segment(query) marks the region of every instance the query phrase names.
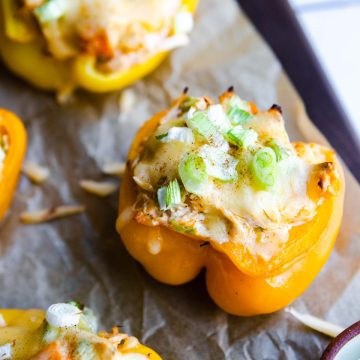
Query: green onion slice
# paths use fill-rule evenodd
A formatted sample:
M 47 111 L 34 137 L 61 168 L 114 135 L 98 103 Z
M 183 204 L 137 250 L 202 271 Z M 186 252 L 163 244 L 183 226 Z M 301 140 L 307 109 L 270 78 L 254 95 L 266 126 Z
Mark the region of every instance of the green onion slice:
M 67 7 L 67 4 L 65 0 L 48 0 L 48 1 L 39 7 L 34 10 L 34 12 L 38 20 L 42 23 L 44 23 L 50 21 L 55 20 L 63 16 L 66 11 Z
M 195 106 L 195 105 L 199 100 L 198 98 L 187 96 L 184 100 L 179 106 L 181 111 L 185 112 L 189 111 L 191 107 Z
M 54 342 L 59 336 L 60 329 L 52 326 L 48 323 L 46 322 L 45 324 L 43 336 L 42 340 L 47 344 Z
M 208 108 L 208 117 L 210 121 L 215 127 L 217 130 L 224 134 L 232 127 L 230 122 L 227 116 L 226 115 L 222 105 L 221 104 L 218 104 L 214 105 L 210 105 Z
M 268 147 L 264 147 L 256 152 L 251 162 L 251 168 L 254 179 L 257 185 L 263 190 L 267 190 L 273 186 L 275 182 L 276 178 L 276 165 L 277 159 L 274 150 Z
M 273 140 L 272 140 L 269 145 L 274 151 L 275 152 L 277 161 L 279 162 L 286 159 L 290 156 L 292 155 L 292 154 L 291 150 L 281 145 L 277 142 Z
M 160 210 L 165 210 L 167 209 L 166 198 L 167 192 L 167 188 L 165 185 L 164 187 L 160 187 L 157 192 L 157 197 L 159 205 Z
M 246 123 L 252 116 L 250 109 L 249 103 L 243 100 L 239 97 L 235 95 L 229 100 L 227 115 L 233 125 L 240 125 Z
M 234 94 L 230 99 L 229 102 L 230 107 L 236 107 L 250 113 L 250 107 L 249 102 L 246 101 L 242 99 L 238 96 Z
M 230 118 L 231 122 L 234 126 L 243 124 L 247 122 L 252 116 L 250 113 L 237 107 L 233 107 L 227 112 L 227 116 Z
M 159 204 L 159 208 L 162 210 L 166 210 L 170 208 L 171 206 L 180 204 L 182 203 L 180 186 L 177 180 L 178 179 L 175 179 L 168 184 L 168 186 L 164 186 L 159 188 L 157 192 L 157 199 Z
M 245 148 L 252 145 L 257 141 L 258 137 L 258 135 L 254 130 L 250 129 L 245 129 L 241 127 L 243 126 L 238 125 L 240 126 L 236 126 L 228 131 L 226 136 L 230 143 Z
M 206 186 L 208 182 L 208 177 L 206 171 L 206 166 L 204 160 L 199 156 L 195 154 L 191 154 L 185 156 L 181 161 L 178 167 L 178 171 L 183 184 L 185 188 L 188 192 L 193 193 L 197 195 L 202 195 L 206 190 Z
M 93 311 L 90 308 L 84 307 L 81 314 L 79 325 L 78 323 L 79 328 L 92 333 L 97 333 L 98 329 L 98 323 L 97 318 Z
M 206 112 L 202 111 L 195 111 L 190 118 L 186 120 L 188 127 L 196 131 L 207 139 L 209 140 L 211 137 L 215 137 L 218 136 L 218 132 L 214 125 L 209 121 L 208 117 Z
M 206 111 L 197 111 L 192 113 L 186 121 L 188 127 L 194 130 L 205 138 L 206 138 L 209 143 L 215 146 L 220 147 L 227 151 L 228 147 L 228 144 L 223 137 L 216 127 L 209 119 L 208 115 Z
M 164 133 L 162 134 L 157 135 L 154 137 L 158 140 L 160 140 L 167 137 L 168 133 Z
M 173 127 L 168 130 L 168 132 L 165 136 L 159 135 L 161 136 L 160 141 L 165 142 L 177 141 L 185 143 L 193 143 L 195 142 L 195 138 L 192 129 L 185 127 Z
M 175 180 L 171 181 L 167 187 L 166 194 L 166 204 L 167 208 L 171 207 L 172 206 L 177 205 L 182 203 L 181 196 L 181 192 L 179 184 L 176 178 Z
M 239 161 L 233 157 L 220 149 L 207 145 L 203 145 L 199 150 L 199 156 L 201 156 L 205 163 L 206 167 L 206 171 L 208 175 L 220 180 L 225 181 L 236 181 L 238 176 L 236 168 Z
M 93 344 L 88 340 L 86 339 L 81 339 L 74 350 L 74 354 L 73 355 L 74 359 L 79 360 L 92 360 L 97 358 L 98 356 Z
M 194 234 L 196 233 L 196 229 L 195 228 L 190 226 L 186 226 L 180 223 L 175 220 L 171 220 L 170 223 L 173 229 L 177 232 L 187 234 Z
M 68 303 L 75 306 L 80 310 L 82 311 L 85 307 L 85 305 L 77 301 L 71 300 L 72 301 L 68 301 Z

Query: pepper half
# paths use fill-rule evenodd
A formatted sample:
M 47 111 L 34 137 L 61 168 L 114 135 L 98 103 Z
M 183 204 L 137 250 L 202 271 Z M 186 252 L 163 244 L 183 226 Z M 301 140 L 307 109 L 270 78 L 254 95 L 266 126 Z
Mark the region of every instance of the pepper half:
M 80 87 L 93 92 L 107 92 L 121 89 L 128 86 L 152 72 L 168 56 L 168 51 L 160 51 L 144 61 L 134 64 L 129 69 L 110 72 L 101 71 L 96 65 L 97 57 L 89 53 L 85 53 L 64 59 L 55 58 L 47 53 L 45 40 L 35 24 L 35 19 L 23 16 L 16 0 L 2 0 L 0 8 L 0 54 L 4 62 L 12 71 L 38 88 L 57 91 L 62 96 L 72 92 L 75 88 Z M 198 0 L 182 0 L 181 5 L 182 9 L 192 13 L 196 10 Z
M 315 170 L 307 183 L 307 191 L 308 197 L 317 201 L 325 183 L 334 185 L 334 189 L 330 195 L 325 196 L 317 206 L 315 216 L 309 220 L 290 229 L 288 239 L 275 256 L 267 260 L 251 253 L 241 241 L 219 243 L 211 240 L 200 242 L 190 234 L 180 233 L 164 226 L 148 226 L 140 223 L 133 214 L 139 188 L 133 177 L 132 163 L 138 159 L 144 145 L 165 118 L 174 118 L 179 110 L 179 106 L 185 99 L 179 98 L 170 108 L 156 115 L 145 123 L 136 135 L 129 152 L 126 172 L 122 181 L 117 228 L 122 240 L 130 254 L 156 279 L 169 285 L 180 285 L 192 280 L 205 268 L 206 272 L 206 282 L 209 294 L 216 304 L 228 313 L 241 316 L 247 316 L 274 312 L 288 305 L 306 289 L 314 279 L 328 258 L 337 236 L 342 217 L 344 193 L 344 179 L 341 166 L 332 150 L 316 144 L 292 143 L 299 158 L 306 158 L 309 150 L 312 155 L 310 160 L 315 166 Z M 282 120 L 278 108 L 271 108 L 268 114 Z M 336 172 L 336 179 L 328 180 L 329 166 Z M 250 103 L 254 113 L 258 110 Z
M 86 328 L 86 323 L 84 322 L 78 326 L 68 327 L 60 329 L 49 325 L 45 317 L 46 314 L 44 310 L 34 309 L 27 310 L 17 309 L 0 309 L 0 353 L 9 352 L 9 357 L 2 357 L 20 360 L 25 360 L 30 359 L 37 360 L 98 359 L 116 359 L 120 357 L 125 360 L 161 360 L 160 356 L 152 349 L 144 345 L 140 344 L 136 338 L 120 333 L 115 326 L 110 333 L 102 332 L 98 334 Z M 84 315 L 86 311 L 91 317 L 91 324 L 95 321 L 91 310 L 87 309 L 78 311 Z
M 17 183 L 26 148 L 26 131 L 21 121 L 17 116 L 10 112 L 2 109 L 0 109 L 0 148 L 1 146 L 5 156 L 0 167 L 0 189 L 1 193 L 0 202 L 0 220 L 3 218 L 11 202 Z

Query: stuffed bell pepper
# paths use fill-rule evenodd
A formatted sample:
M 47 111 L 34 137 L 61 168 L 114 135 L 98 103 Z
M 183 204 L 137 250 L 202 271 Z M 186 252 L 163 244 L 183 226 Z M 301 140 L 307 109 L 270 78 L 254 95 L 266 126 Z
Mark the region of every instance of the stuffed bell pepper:
M 97 333 L 97 320 L 94 314 L 90 309 L 75 302 L 61 303 L 51 305 L 46 311 L 33 309 L 34 310 L 0 310 L 0 359 L 23 360 L 31 359 L 36 360 L 101 360 L 161 360 L 158 354 L 151 349 L 139 343 L 136 338 L 119 332 L 118 328 L 114 327 L 110 333 L 104 332 Z
M 148 74 L 157 67 L 169 51 L 177 47 L 186 45 L 189 41 L 189 34 L 193 26 L 193 14 L 198 0 L 143 0 L 139 1 L 117 0 L 0 0 L 0 55 L 8 67 L 17 74 L 39 88 L 56 91 L 61 95 L 69 94 L 75 87 L 81 87 L 94 92 L 107 92 L 125 87 Z
M 168 109 L 154 116 L 138 132 L 130 149 L 125 177 L 122 184 L 117 228 L 128 251 L 154 277 L 164 283 L 175 285 L 186 283 L 195 277 L 205 267 L 208 292 L 218 306 L 232 314 L 245 316 L 273 312 L 288 305 L 307 288 L 325 263 L 334 244 L 342 218 L 344 183 L 342 168 L 332 150 L 314 143 L 290 142 L 284 124 L 280 106 L 274 105 L 267 111 L 259 111 L 255 105 L 241 99 L 230 89 L 215 102 L 207 97 L 191 97 L 184 94 Z
M 11 202 L 15 189 L 20 171 L 26 148 L 26 134 L 25 129 L 21 121 L 12 113 L 2 109 L 0 109 L 0 194 L 0 220 L 3 218 Z

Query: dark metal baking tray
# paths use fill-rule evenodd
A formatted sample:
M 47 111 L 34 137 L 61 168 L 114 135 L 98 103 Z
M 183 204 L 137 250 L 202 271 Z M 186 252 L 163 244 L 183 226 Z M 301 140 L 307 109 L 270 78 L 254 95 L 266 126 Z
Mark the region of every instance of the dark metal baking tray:
M 270 46 L 282 64 L 289 77 L 305 103 L 306 109 L 314 124 L 318 127 L 345 162 L 356 178 L 360 182 L 360 142 L 347 116 L 341 106 L 321 66 L 302 29 L 290 4 L 285 0 L 237 0 L 240 5 L 257 29 Z

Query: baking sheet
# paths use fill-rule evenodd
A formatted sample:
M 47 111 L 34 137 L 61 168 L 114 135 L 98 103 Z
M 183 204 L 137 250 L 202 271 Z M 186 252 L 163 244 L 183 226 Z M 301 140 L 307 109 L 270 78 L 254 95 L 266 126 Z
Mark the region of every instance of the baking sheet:
M 51 168 L 51 177 L 43 186 L 35 186 L 22 176 L 10 213 L 0 226 L 0 307 L 45 308 L 51 303 L 75 299 L 85 303 L 99 314 L 102 327 L 109 328 L 115 324 L 123 326 L 123 330 L 137 336 L 150 346 L 155 347 L 165 360 L 276 359 L 318 359 L 329 339 L 306 328 L 283 311 L 271 315 L 242 318 L 227 315 L 215 306 L 207 295 L 202 276 L 185 286 L 171 287 L 156 282 L 127 254 L 114 228 L 117 211 L 117 194 L 105 199 L 96 198 L 79 189 L 78 180 L 86 178 L 104 180 L 99 169 L 106 163 L 116 160 L 124 160 L 132 138 L 140 124 L 154 113 L 168 106 L 170 99 L 178 96 L 184 86 L 189 86 L 191 94 L 216 96 L 232 84 L 242 97 L 253 101 L 265 109 L 275 103 L 282 104 L 288 130 L 293 140 L 326 141 L 307 119 L 300 100 L 271 52 L 232 0 L 202 0 L 190 46 L 176 51 L 154 74 L 133 86 L 139 103 L 127 114 L 119 113 L 119 93 L 98 96 L 79 92 L 70 104 L 59 106 L 52 95 L 35 90 L 0 67 L 0 106 L 13 110 L 25 121 L 29 137 L 28 158 Z M 296 309 L 317 315 L 346 327 L 360 318 L 360 188 L 347 171 L 347 191 L 344 221 L 339 238 L 328 262 L 313 284 L 293 305 Z M 19 223 L 19 212 L 64 204 L 78 203 L 87 206 L 86 214 L 42 225 L 23 225 Z

